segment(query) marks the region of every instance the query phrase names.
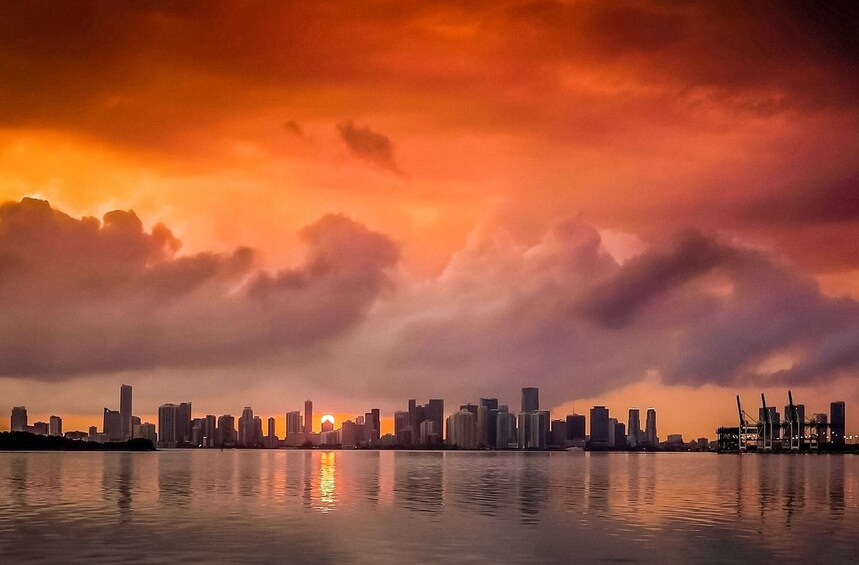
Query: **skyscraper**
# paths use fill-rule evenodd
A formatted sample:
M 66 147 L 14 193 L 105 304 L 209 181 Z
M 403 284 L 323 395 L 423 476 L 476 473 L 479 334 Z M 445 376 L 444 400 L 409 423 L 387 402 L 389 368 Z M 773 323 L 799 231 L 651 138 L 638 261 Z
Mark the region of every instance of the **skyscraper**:
M 409 423 L 409 412 L 405 411 L 395 411 L 394 416 L 394 433 L 397 445 L 402 446 L 406 446 L 411 444 L 411 429 Z
M 238 427 L 238 446 L 247 447 L 253 445 L 255 432 L 254 425 L 254 415 L 251 407 L 245 407 L 242 412 L 242 416 L 239 418 Z
M 425 413 L 427 419 L 434 423 L 433 433 L 437 435 L 436 441 L 440 444 L 443 440 L 444 418 L 444 399 L 430 399 L 426 407 Z
M 185 444 L 190 444 L 192 439 L 191 432 L 192 406 L 190 402 L 184 402 L 179 404 L 177 418 L 177 441 L 180 445 Z
M 121 429 L 122 439 L 127 440 L 131 439 L 132 433 L 132 386 L 123 384 L 120 389 L 120 407 Z
M 217 429 L 216 418 L 214 415 L 207 415 L 205 419 L 204 436 L 204 447 L 210 448 L 215 447 Z
M 304 406 L 304 429 L 305 433 L 313 433 L 313 409 L 311 400 L 306 400 Z
M 646 415 L 645 443 L 651 446 L 657 446 L 658 442 L 656 412 L 654 408 L 648 408 Z
M 474 449 L 478 446 L 476 419 L 474 414 L 466 410 L 462 410 L 450 415 L 447 420 L 448 428 L 448 434 L 447 443 L 452 446 L 456 446 L 465 449 Z
M 846 418 L 845 401 L 836 401 L 830 403 L 830 441 L 834 444 L 845 444 Z
M 61 417 L 55 415 L 51 415 L 49 421 L 49 434 L 52 436 L 63 436 L 62 425 L 62 421 Z
M 117 411 L 109 409 L 105 407 L 103 413 L 103 426 L 102 431 L 108 437 L 108 441 L 114 442 L 123 441 L 124 439 L 122 432 L 122 422 L 120 413 Z
M 277 447 L 277 438 L 275 432 L 275 417 L 269 417 L 267 421 L 267 445 L 269 448 L 273 448 Z
M 516 422 L 516 418 L 515 414 L 510 413 L 507 406 L 500 406 L 496 418 L 497 422 L 496 429 L 496 449 L 509 449 L 511 445 L 515 446 L 517 441 Z
M 216 447 L 234 447 L 237 442 L 237 434 L 235 426 L 235 419 L 231 414 L 226 414 L 219 417 L 217 421 L 216 443 Z
M 640 413 L 638 408 L 630 408 L 629 411 L 628 424 L 628 428 L 627 432 L 631 442 L 630 442 L 633 447 L 642 442 L 642 432 L 640 422 Z
M 521 412 L 534 412 L 539 410 L 539 389 L 535 387 L 522 388 L 521 407 Z
M 177 447 L 178 443 L 177 433 L 179 417 L 179 407 L 171 402 L 158 407 L 158 444 L 160 447 L 169 448 Z
M 596 446 L 609 446 L 609 410 L 604 406 L 594 406 L 590 411 L 590 443 Z
M 28 418 L 27 409 L 23 406 L 17 406 L 12 408 L 11 419 L 11 431 L 18 432 L 27 431 L 28 425 Z
M 286 435 L 291 434 L 300 433 L 304 431 L 302 423 L 301 411 L 291 411 L 286 413 Z
M 584 415 L 573 414 L 566 417 L 566 421 L 567 425 L 566 429 L 567 435 L 567 440 L 573 442 L 583 442 L 586 438 L 586 419 Z

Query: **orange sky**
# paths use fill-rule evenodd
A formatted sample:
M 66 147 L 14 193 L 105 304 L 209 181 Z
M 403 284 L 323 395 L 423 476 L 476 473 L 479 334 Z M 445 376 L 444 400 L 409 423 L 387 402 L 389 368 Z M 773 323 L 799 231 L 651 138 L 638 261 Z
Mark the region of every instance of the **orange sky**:
M 143 229 L 98 246 L 72 221 L 56 232 L 38 212 L 9 207 L 0 234 L 0 283 L 9 297 L 39 287 L 12 305 L 22 312 L 0 326 L 7 364 L 0 368 L 0 412 L 23 403 L 35 414 L 61 413 L 81 428 L 113 404 L 121 381 L 133 384 L 140 413 L 152 414 L 161 402 L 193 400 L 196 413 L 238 413 L 245 404 L 280 419 L 309 396 L 342 417 L 378 406 L 389 415 L 412 398 L 445 397 L 449 409 L 493 395 L 515 408 L 521 386 L 539 385 L 556 414 L 600 400 L 622 415 L 630 405 L 658 405 L 663 431 L 706 436 L 732 416 L 735 392 L 801 390 L 824 410 L 829 400 L 858 401 L 859 215 L 857 45 L 849 6 L 539 2 L 281 4 L 276 2 L 122 8 L 102 3 L 24 3 L 0 9 L 0 202 L 35 197 L 74 219 L 133 209 Z M 715 243 L 681 243 L 689 228 Z M 230 256 L 238 246 L 255 249 L 253 258 Z M 327 214 L 343 214 L 350 222 L 318 222 Z M 149 233 L 162 223 L 173 239 Z M 138 238 L 147 251 L 129 251 Z

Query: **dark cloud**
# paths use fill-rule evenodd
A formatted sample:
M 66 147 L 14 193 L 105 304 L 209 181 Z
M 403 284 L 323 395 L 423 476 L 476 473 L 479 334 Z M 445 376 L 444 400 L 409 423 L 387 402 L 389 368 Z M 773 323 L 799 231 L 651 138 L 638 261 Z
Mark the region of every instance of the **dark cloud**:
M 295 135 L 303 136 L 303 130 L 299 123 L 295 120 L 289 119 L 284 124 L 284 129 L 289 132 Z
M 386 370 L 368 369 L 379 375 L 378 390 L 403 395 L 410 386 L 427 395 L 434 389 L 456 389 L 465 399 L 493 391 L 515 398 L 516 388 L 527 382 L 538 386 L 552 402 L 596 395 L 656 375 L 665 383 L 684 385 L 758 386 L 766 382 L 795 385 L 857 374 L 859 302 L 825 296 L 812 279 L 767 253 L 693 231 L 680 233 L 670 245 L 654 247 L 621 265 L 600 250 L 598 232 L 577 220 L 560 225 L 535 246 L 525 247 L 501 242 L 460 252 L 439 279 L 415 288 L 387 311 L 383 308 L 363 331 L 400 328 L 380 355 Z
M 141 369 L 163 366 L 198 366 L 236 363 L 320 344 L 348 330 L 363 319 L 372 303 L 390 285 L 386 270 L 398 261 L 398 252 L 392 241 L 342 216 L 326 216 L 300 232 L 310 252 L 304 265 L 272 274 L 255 268 L 255 252 L 242 247 L 229 254 L 206 253 L 178 256 L 179 241 L 161 224 L 147 233 L 134 212 L 114 211 L 105 215 L 103 223 L 94 218 L 74 219 L 35 199 L 0 205 L 0 304 L 0 375 L 58 378 L 85 373 Z
M 337 125 L 337 129 L 342 139 L 353 153 L 360 158 L 398 175 L 403 174 L 395 162 L 393 144 L 388 137 L 365 126 L 361 127 L 356 126 L 352 120 Z

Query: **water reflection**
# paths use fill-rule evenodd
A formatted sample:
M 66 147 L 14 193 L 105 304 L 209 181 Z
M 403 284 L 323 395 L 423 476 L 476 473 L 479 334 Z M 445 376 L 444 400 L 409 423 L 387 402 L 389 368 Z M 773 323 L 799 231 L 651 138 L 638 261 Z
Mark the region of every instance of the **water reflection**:
M 229 451 L 190 450 L 153 453 L 54 454 L 0 453 L 0 552 L 4 564 L 32 560 L 59 562 L 134 561 L 148 554 L 163 562 L 268 561 L 319 561 L 323 555 L 341 561 L 426 562 L 454 555 L 457 561 L 562 561 L 585 555 L 588 560 L 634 559 L 646 562 L 729 561 L 806 561 L 843 562 L 855 558 L 855 541 L 859 533 L 859 458 L 835 456 L 712 456 L 701 454 L 454 453 L 295 450 L 285 451 Z M 32 540 L 51 540 L 34 548 Z
M 319 479 L 318 498 L 317 496 L 318 504 L 314 507 L 321 512 L 326 513 L 336 508 L 336 452 L 332 451 L 327 451 L 320 454 L 319 459 L 319 470 L 318 475 Z
M 187 506 L 191 501 L 191 458 L 180 451 L 160 453 L 156 456 L 158 468 L 158 490 L 160 503 L 166 507 Z
M 444 503 L 443 470 L 444 453 L 398 452 L 394 452 L 394 491 L 395 501 L 401 506 L 409 510 L 420 512 L 439 512 L 443 509 Z

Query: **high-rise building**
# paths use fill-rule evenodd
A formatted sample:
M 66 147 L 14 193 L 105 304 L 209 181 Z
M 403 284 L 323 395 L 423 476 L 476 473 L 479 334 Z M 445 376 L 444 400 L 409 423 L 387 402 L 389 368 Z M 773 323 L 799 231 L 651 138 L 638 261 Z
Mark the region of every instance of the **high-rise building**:
M 652 408 L 648 408 L 646 414 L 646 425 L 644 439 L 645 444 L 652 446 L 657 446 L 659 442 L 657 431 L 656 411 Z
M 586 438 L 586 417 L 583 415 L 574 414 L 566 416 L 566 423 L 567 441 L 574 442 L 583 442 Z
M 405 411 L 395 411 L 394 416 L 394 435 L 396 439 L 396 445 L 401 446 L 407 446 L 411 444 L 411 429 L 409 423 L 409 412 Z
M 190 444 L 192 440 L 191 433 L 192 407 L 191 402 L 184 402 L 179 404 L 177 419 L 177 442 L 180 444 Z
M 103 425 L 102 432 L 108 437 L 108 441 L 114 442 L 123 441 L 124 438 L 122 432 L 122 421 L 120 413 L 117 411 L 104 408 L 103 419 Z
M 311 400 L 306 400 L 304 406 L 304 429 L 305 433 L 313 433 L 313 409 Z
M 249 447 L 253 445 L 255 432 L 254 425 L 254 415 L 251 407 L 244 407 L 242 414 L 238 422 L 238 445 L 242 447 Z
M 594 406 L 590 411 L 590 443 L 596 446 L 608 446 L 610 437 L 609 428 L 609 410 L 604 406 Z
M 286 413 L 286 434 L 289 435 L 289 434 L 302 433 L 304 430 L 302 423 L 302 417 L 300 411 L 291 411 Z
M 624 449 L 628 447 L 626 429 L 625 425 L 613 418 L 610 418 L 609 423 L 609 445 L 617 449 Z
M 812 416 L 813 426 L 816 429 L 818 441 L 824 443 L 829 441 L 828 415 L 824 413 L 816 413 Z
M 277 437 L 275 431 L 275 417 L 269 417 L 267 421 L 267 445 L 269 448 L 273 448 L 277 447 Z
M 465 449 L 474 449 L 478 446 L 477 433 L 477 423 L 474 414 L 466 410 L 462 410 L 450 415 L 447 420 L 448 424 L 448 432 L 447 443 L 452 446 L 456 446 Z
M 550 445 L 557 447 L 564 447 L 566 444 L 566 420 L 553 420 L 551 424 Z
M 497 426 L 497 415 L 499 412 L 499 406 L 497 398 L 480 398 L 479 402 L 477 424 L 477 441 L 479 446 L 489 447 L 493 448 L 496 446 Z
M 125 440 L 131 439 L 132 433 L 132 386 L 123 384 L 120 389 L 120 407 L 121 429 L 122 439 Z
M 32 427 L 32 433 L 39 435 L 49 435 L 49 424 L 45 422 L 35 422 Z
M 377 445 L 380 439 L 380 430 L 381 426 L 379 409 L 371 409 L 371 411 L 365 414 L 364 423 L 365 438 L 368 443 L 372 445 Z
M 444 418 L 444 399 L 430 399 L 426 407 L 425 413 L 428 420 L 432 421 L 434 425 L 433 432 L 437 437 L 435 438 L 436 444 L 441 444 L 443 440 Z
M 166 448 L 173 448 L 179 446 L 179 441 L 177 433 L 179 429 L 178 423 L 179 421 L 179 406 L 170 403 L 159 406 L 158 413 L 158 446 Z
M 264 446 L 263 445 L 264 438 L 263 434 L 262 419 L 258 416 L 254 416 L 253 423 L 253 428 L 252 445 L 256 447 Z
M 518 423 L 517 427 L 518 437 L 518 445 L 519 449 L 544 449 L 548 446 L 549 432 L 549 411 L 539 411 L 523 412 L 518 415 Z
M 191 422 L 191 439 L 188 445 L 195 447 L 203 447 L 205 435 L 205 419 L 201 418 L 194 418 Z
M 53 414 L 49 419 L 49 434 L 52 436 L 63 436 L 62 423 L 62 418 Z
M 441 434 L 436 428 L 435 421 L 428 419 L 422 422 L 420 426 L 420 433 L 419 437 L 420 445 L 426 447 L 431 447 L 439 445 L 442 439 Z
M 638 408 L 629 408 L 628 426 L 627 431 L 630 445 L 635 446 L 642 442 L 643 434 L 640 423 L 640 413 Z
M 539 410 L 539 389 L 535 387 L 522 388 L 521 409 L 522 412 L 534 412 Z
M 27 431 L 28 427 L 28 416 L 26 407 L 22 406 L 17 406 L 12 408 L 11 419 L 11 431 L 16 432 L 20 432 Z
M 139 438 L 148 439 L 155 445 L 157 441 L 156 427 L 155 424 L 146 422 L 146 423 L 133 424 L 132 435 L 133 439 Z
M 517 443 L 516 415 L 509 412 L 508 406 L 501 406 L 496 417 L 497 423 L 496 441 L 495 445 L 496 449 L 507 449 L 511 447 L 515 447 Z
M 830 403 L 830 430 L 831 434 L 830 441 L 834 444 L 845 444 L 846 420 L 845 401 L 836 401 Z
M 215 447 L 217 424 L 215 415 L 207 415 L 205 419 L 204 434 L 204 447 L 211 448 Z
M 216 447 L 234 447 L 237 443 L 237 432 L 235 426 L 235 417 L 229 414 L 224 414 L 226 415 L 219 416 L 217 421 L 216 442 Z

